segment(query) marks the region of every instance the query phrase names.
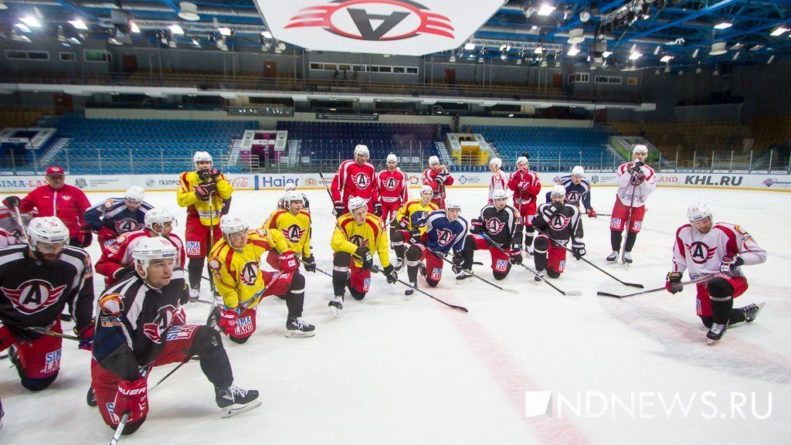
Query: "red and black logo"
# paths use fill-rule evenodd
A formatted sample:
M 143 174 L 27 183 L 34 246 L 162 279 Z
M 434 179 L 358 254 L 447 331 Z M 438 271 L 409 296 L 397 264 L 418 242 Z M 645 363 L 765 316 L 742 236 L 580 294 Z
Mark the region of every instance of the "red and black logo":
M 490 218 L 485 221 L 486 229 L 489 234 L 494 235 L 498 234 L 504 229 L 505 225 L 500 219 L 496 218 Z
M 254 285 L 258 276 L 259 268 L 257 262 L 247 262 L 243 267 L 239 276 L 241 281 L 246 285 L 250 286 Z
M 294 223 L 286 228 L 281 230 L 285 238 L 294 243 L 299 242 L 305 232 L 306 231 Z
M 157 315 L 152 322 L 143 324 L 143 334 L 150 339 L 153 343 L 160 344 L 162 343 L 162 335 L 170 326 L 176 314 L 176 308 L 172 305 L 167 305 L 160 308 Z
M 368 240 L 364 239 L 363 237 L 358 235 L 354 235 L 348 240 L 359 247 L 367 247 L 368 244 Z
M 327 4 L 304 8 L 296 15 L 290 19 L 285 28 L 320 27 L 339 36 L 358 40 L 373 41 L 390 41 L 403 40 L 424 34 L 432 34 L 453 39 L 454 28 L 449 18 L 443 15 L 431 12 L 424 6 L 412 0 L 334 0 Z
M 384 186 L 387 190 L 392 191 L 394 191 L 400 181 L 397 181 L 395 178 L 392 177 L 388 178 L 384 181 Z
M 359 173 L 351 177 L 357 187 L 362 190 L 363 189 L 367 189 L 370 184 L 370 178 L 364 173 Z
M 143 227 L 139 222 L 133 219 L 127 219 L 129 218 L 115 221 L 115 225 L 116 233 L 124 233 L 138 230 Z
M 446 246 L 450 245 L 453 241 L 454 237 L 452 231 L 447 229 L 437 229 L 437 243 L 441 246 Z
M 15 289 L 0 287 L 0 291 L 7 296 L 16 310 L 24 314 L 30 315 L 46 309 L 57 302 L 67 286 L 65 285 L 54 287 L 47 281 L 38 279 L 33 279 L 24 282 Z
M 557 214 L 549 221 L 549 225 L 553 230 L 560 231 L 564 230 L 568 226 L 570 222 L 570 218 L 569 218 L 562 214 Z
M 716 247 L 714 248 L 710 247 L 706 244 L 702 242 L 697 241 L 690 244 L 686 246 L 694 263 L 699 264 L 704 264 L 713 257 L 716 252 Z

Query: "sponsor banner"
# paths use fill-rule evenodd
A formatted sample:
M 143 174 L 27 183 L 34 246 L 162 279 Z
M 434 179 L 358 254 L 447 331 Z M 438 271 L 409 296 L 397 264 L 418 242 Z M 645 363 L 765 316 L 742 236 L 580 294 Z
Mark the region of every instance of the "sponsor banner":
M 179 174 L 170 175 L 66 175 L 66 182 L 85 191 L 107 192 L 112 191 L 123 191 L 134 185 L 140 186 L 150 191 L 157 191 L 176 190 L 179 182 Z M 38 186 L 47 184 L 42 176 L 0 176 L 0 193 L 21 192 L 27 192 Z M 226 176 L 236 190 L 250 190 L 254 188 L 254 175 L 244 174 L 227 174 Z
M 458 48 L 503 5 L 504 0 L 477 0 L 473 2 L 465 2 L 461 8 L 459 2 L 444 0 L 288 0 L 255 0 L 259 10 L 264 12 L 264 18 L 274 38 L 314 51 L 342 51 L 346 52 L 419 56 Z

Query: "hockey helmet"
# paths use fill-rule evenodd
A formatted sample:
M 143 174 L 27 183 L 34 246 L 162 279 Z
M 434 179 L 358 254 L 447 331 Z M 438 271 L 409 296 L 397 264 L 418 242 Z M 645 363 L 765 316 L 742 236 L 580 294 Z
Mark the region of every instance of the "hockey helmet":
M 360 197 L 354 197 L 350 198 L 347 205 L 350 212 L 352 212 L 360 208 L 367 207 L 367 203 L 365 199 Z
M 146 237 L 140 239 L 134 246 L 132 256 L 135 261 L 142 269 L 142 273 L 138 271 L 142 278 L 145 278 L 149 264 L 154 260 L 167 259 L 174 259 L 174 264 L 177 260 L 177 250 L 170 241 L 162 237 Z
M 635 144 L 633 148 L 632 153 L 633 155 L 639 153 L 647 154 L 648 153 L 648 149 L 646 145 L 642 144 Z
M 425 194 L 429 194 L 433 197 L 434 192 L 433 191 L 432 187 L 428 185 L 422 185 L 420 189 L 420 193 L 419 193 L 421 197 Z
M 193 163 L 195 168 L 197 169 L 197 163 L 200 162 L 213 162 L 212 156 L 207 152 L 205 151 L 198 151 L 194 154 L 193 159 Z
M 578 166 L 573 167 L 572 172 L 571 170 L 571 175 L 576 176 L 583 176 L 584 174 L 584 169 L 583 167 L 578 165 Z
M 565 197 L 566 193 L 566 188 L 559 184 L 555 184 L 557 185 L 554 185 L 550 192 L 550 197 L 560 196 Z
M 224 235 L 230 235 L 236 233 L 249 231 L 249 224 L 241 218 L 235 215 L 223 215 L 220 220 L 220 229 Z
M 354 149 L 354 155 L 355 157 L 359 155 L 362 156 L 369 157 L 370 155 L 369 150 L 367 146 L 363 144 L 358 144 Z
M 712 213 L 706 204 L 700 203 L 696 203 L 689 206 L 687 210 L 687 217 L 689 222 L 692 223 L 700 221 L 712 217 Z
M 517 160 L 517 166 L 524 164 L 529 166 L 529 162 L 527 157 L 523 156 L 519 156 Z
M 436 156 L 431 156 L 428 161 L 429 166 L 438 165 L 440 165 L 440 162 L 438 157 Z
M 490 159 L 489 164 L 491 166 L 493 165 L 497 167 L 497 168 L 501 168 L 502 166 L 502 160 L 498 157 L 494 157 Z
M 492 200 L 507 199 L 508 196 L 506 191 L 503 189 L 495 189 L 492 193 Z
M 70 237 L 69 230 L 61 220 L 57 217 L 41 217 L 33 218 L 28 225 L 27 231 L 31 247 L 34 251 L 38 250 L 39 243 L 46 244 L 60 244 L 58 243 L 68 244 Z
M 397 163 L 398 162 L 398 158 L 397 157 L 394 153 L 389 153 L 386 159 L 387 164 L 388 163 L 393 162 Z
M 165 224 L 169 222 L 174 222 L 175 220 L 174 216 L 168 211 L 164 209 L 160 208 L 154 208 L 149 210 L 145 213 L 144 222 L 145 227 L 151 231 L 155 231 L 154 224 L 158 224 L 161 228 Z
M 143 201 L 144 197 L 144 189 L 139 186 L 133 186 L 126 190 L 124 195 L 124 199 L 128 201 L 139 203 Z

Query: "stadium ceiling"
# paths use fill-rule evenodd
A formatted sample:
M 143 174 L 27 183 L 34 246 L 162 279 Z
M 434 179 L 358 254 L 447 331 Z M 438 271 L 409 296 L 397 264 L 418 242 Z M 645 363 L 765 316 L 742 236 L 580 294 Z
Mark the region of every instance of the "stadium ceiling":
M 710 66 L 722 63 L 765 63 L 791 56 L 791 0 L 764 1 L 748 0 L 603 0 L 597 1 L 519 0 L 507 2 L 457 50 L 433 55 L 454 62 L 481 62 L 492 59 L 500 63 L 588 62 L 594 67 L 610 66 L 624 68 L 703 65 Z M 286 52 L 302 50 L 273 39 L 253 0 L 194 0 L 190 3 L 167 0 L 0 0 L 0 30 L 4 38 L 35 43 L 36 37 L 46 34 L 57 38 L 64 44 L 78 44 L 87 38 L 107 39 L 111 44 L 216 49 L 231 51 L 263 51 Z

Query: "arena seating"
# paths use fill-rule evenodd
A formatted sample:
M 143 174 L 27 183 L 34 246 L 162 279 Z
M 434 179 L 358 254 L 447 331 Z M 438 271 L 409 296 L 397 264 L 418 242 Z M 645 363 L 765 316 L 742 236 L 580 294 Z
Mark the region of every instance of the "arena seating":
M 195 151 L 208 151 L 216 160 L 225 154 L 232 138 L 241 138 L 245 130 L 257 128 L 257 123 L 249 121 L 144 120 L 86 119 L 81 114 L 69 114 L 56 121 L 58 137 L 71 139 L 67 150 L 63 150 L 55 155 L 51 162 L 65 166 L 73 173 L 98 173 L 107 174 L 130 173 L 172 173 L 191 168 L 191 159 Z
M 539 170 L 542 163 L 557 168 L 559 158 L 562 169 L 578 164 L 581 160 L 583 166 L 598 166 L 602 159 L 609 159 L 610 155 L 605 152 L 605 146 L 611 133 L 603 129 L 590 128 L 542 127 L 524 126 L 475 126 L 470 129 L 473 133 L 482 133 L 486 141 L 493 145 L 506 164 L 512 165 L 520 154 L 527 151 L 530 157 L 532 166 Z

